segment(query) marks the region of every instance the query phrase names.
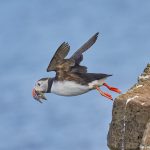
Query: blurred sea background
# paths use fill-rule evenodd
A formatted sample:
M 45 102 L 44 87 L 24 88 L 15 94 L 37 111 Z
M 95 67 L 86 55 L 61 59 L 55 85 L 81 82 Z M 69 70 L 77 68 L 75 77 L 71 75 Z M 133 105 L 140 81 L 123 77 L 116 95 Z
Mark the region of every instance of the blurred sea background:
M 36 81 L 42 77 L 51 77 L 55 75 L 54 73 L 47 73 L 46 68 L 57 47 L 64 41 L 69 42 L 71 49 L 69 56 L 94 34 L 99 31 L 100 35 L 95 45 L 89 51 L 84 54 L 84 60 L 82 64 L 88 66 L 88 72 L 112 73 L 114 75 L 108 79 L 107 83 L 119 88 L 124 93 L 134 84 L 148 62 L 150 57 L 150 0 L 143 1 L 139 0 L 117 0 L 113 1 L 109 0 L 75 0 L 77 1 L 69 0 L 64 1 L 58 0 L 15 0 L 11 1 L 0 0 L 0 93 L 0 150 L 108 150 L 107 143 L 107 135 L 111 118 L 113 102 L 108 100 L 103 97 L 95 90 L 83 95 L 74 97 L 63 97 L 52 94 L 46 94 L 48 100 L 41 104 L 34 100 L 31 95 L 31 91 Z M 117 94 L 110 92 L 114 98 L 118 96 Z M 105 88 L 101 88 L 105 91 L 109 91 Z

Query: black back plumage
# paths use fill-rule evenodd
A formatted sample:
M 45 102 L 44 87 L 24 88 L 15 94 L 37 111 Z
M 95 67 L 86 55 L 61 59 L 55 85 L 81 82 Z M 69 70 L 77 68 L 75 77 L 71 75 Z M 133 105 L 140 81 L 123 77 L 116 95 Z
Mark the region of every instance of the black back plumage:
M 87 83 L 87 84 L 93 81 L 107 78 L 107 77 L 112 76 L 112 75 L 100 73 L 75 73 L 80 77 L 80 79 L 81 77 L 84 82 L 82 83 Z

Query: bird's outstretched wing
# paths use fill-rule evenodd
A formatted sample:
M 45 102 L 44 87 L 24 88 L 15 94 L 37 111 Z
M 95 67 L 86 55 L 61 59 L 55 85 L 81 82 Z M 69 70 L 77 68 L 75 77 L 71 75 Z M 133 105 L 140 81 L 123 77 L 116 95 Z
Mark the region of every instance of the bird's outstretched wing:
M 69 58 L 72 59 L 77 63 L 79 64 L 83 59 L 83 55 L 82 54 L 87 50 L 96 42 L 99 32 L 98 32 L 95 34 L 85 43 Z
M 56 66 L 62 62 L 62 61 L 67 55 L 69 53 L 70 47 L 68 43 L 63 42 L 59 47 L 55 53 L 49 64 L 47 68 L 47 72 L 52 71 L 56 71 Z
M 83 55 L 81 55 L 95 43 L 99 33 L 97 31 L 97 33 L 93 35 L 90 39 L 77 50 L 69 59 L 65 59 L 70 49 L 70 48 L 69 44 L 64 42 L 60 46 L 57 50 L 49 64 L 47 70 L 47 72 L 52 71 L 56 71 L 57 74 L 60 74 L 64 72 L 76 73 L 86 73 L 87 71 L 87 67 L 83 66 L 80 65 L 80 63 L 83 59 Z

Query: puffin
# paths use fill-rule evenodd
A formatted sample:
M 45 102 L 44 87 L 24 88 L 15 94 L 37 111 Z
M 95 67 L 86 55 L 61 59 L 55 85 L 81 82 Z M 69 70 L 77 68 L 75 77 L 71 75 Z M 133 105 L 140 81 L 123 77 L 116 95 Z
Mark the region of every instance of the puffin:
M 83 94 L 88 92 L 92 90 L 96 90 L 103 96 L 110 100 L 113 100 L 112 96 L 108 93 L 101 90 L 100 87 L 104 86 L 110 90 L 120 94 L 121 92 L 119 89 L 108 85 L 105 81 L 108 77 L 112 76 L 111 74 L 99 73 L 88 73 L 87 68 L 87 67 L 80 64 L 82 62 L 83 58 L 83 53 L 89 49 L 96 41 L 98 37 L 99 33 L 98 31 L 96 34 L 95 34 L 85 43 L 69 58 L 66 58 L 70 50 L 70 46 L 67 42 L 63 42 L 58 48 L 50 61 L 48 66 L 47 68 L 47 72 L 53 71 L 57 72 L 56 73 L 55 77 L 48 77 L 42 78 L 37 81 L 36 82 L 34 87 L 32 91 L 32 95 L 34 99 L 42 103 L 42 101 L 48 99 L 45 97 L 45 93 L 53 93 L 62 96 L 75 96 Z

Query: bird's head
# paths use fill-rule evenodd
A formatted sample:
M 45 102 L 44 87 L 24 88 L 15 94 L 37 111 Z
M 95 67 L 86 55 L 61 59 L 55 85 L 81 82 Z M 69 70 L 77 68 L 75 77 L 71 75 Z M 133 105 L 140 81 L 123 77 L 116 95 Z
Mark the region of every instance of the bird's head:
M 32 94 L 33 98 L 40 102 L 43 102 L 40 100 L 44 99 L 42 100 L 46 100 L 46 98 L 44 94 L 45 93 L 47 93 L 49 85 L 47 84 L 49 84 L 49 80 L 52 80 L 49 78 L 43 78 L 39 80 L 38 80 L 35 85 L 32 91 Z

